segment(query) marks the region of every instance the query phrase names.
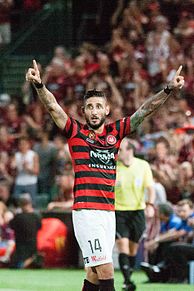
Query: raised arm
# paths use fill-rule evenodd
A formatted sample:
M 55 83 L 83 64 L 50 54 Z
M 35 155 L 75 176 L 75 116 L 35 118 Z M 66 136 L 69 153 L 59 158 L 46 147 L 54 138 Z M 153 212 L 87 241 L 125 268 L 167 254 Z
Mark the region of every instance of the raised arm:
M 40 77 L 40 73 L 36 62 L 37 61 L 33 60 L 33 68 L 29 68 L 26 74 L 26 80 L 32 83 L 36 89 L 39 98 L 44 105 L 54 121 L 59 128 L 64 129 L 68 118 L 68 116 L 57 102 L 53 94 L 43 85 Z
M 184 84 L 184 77 L 179 75 L 182 69 L 182 66 L 180 66 L 171 82 L 169 83 L 165 89 L 159 92 L 155 95 L 151 97 L 143 103 L 140 107 L 131 117 L 131 132 L 134 132 L 137 128 L 143 121 L 145 118 L 151 116 L 160 106 L 164 104 L 164 102 L 168 99 L 170 95 L 178 89 L 182 88 Z

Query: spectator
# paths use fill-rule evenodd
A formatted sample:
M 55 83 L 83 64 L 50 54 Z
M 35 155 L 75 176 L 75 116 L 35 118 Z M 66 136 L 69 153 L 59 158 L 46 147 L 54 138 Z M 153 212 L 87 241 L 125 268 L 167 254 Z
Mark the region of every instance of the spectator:
M 59 176 L 57 181 L 56 182 L 58 187 L 58 191 L 57 195 L 55 195 L 54 199 L 48 205 L 48 210 L 58 209 L 59 210 L 71 210 L 73 205 L 74 198 L 73 197 L 73 190 L 74 180 L 74 176 L 72 172 L 70 172 L 63 175 Z
M 40 168 L 38 178 L 38 192 L 41 193 L 45 193 L 49 195 L 51 194 L 51 190 L 54 185 L 55 182 L 56 168 L 55 162 L 57 154 L 57 151 L 53 144 L 49 140 L 49 133 L 47 132 L 41 132 L 40 135 L 40 142 L 36 142 L 33 148 L 36 153 L 38 154 L 40 163 Z
M 34 205 L 36 204 L 37 186 L 38 177 L 39 171 L 39 158 L 37 154 L 31 149 L 30 145 L 30 141 L 28 138 L 24 137 L 19 139 L 18 150 L 15 154 L 15 156 L 12 162 L 12 169 L 16 169 L 16 174 L 14 186 L 13 197 L 18 198 L 22 193 L 26 193 L 27 190 L 30 194 Z
M 174 156 L 170 154 L 170 147 L 168 141 L 164 138 L 160 138 L 156 141 L 155 152 L 155 159 L 152 164 L 152 166 L 153 170 L 157 171 L 159 181 L 163 184 L 166 190 L 167 194 L 167 198 L 171 203 L 177 202 L 179 197 L 178 198 L 177 192 L 175 192 L 176 188 L 177 176 L 178 172 L 177 171 L 178 168 L 176 160 Z
M 181 220 L 174 212 L 173 208 L 169 203 L 165 203 L 163 204 L 159 204 L 158 207 L 158 213 L 160 221 L 160 232 L 154 239 L 145 242 L 144 247 L 149 251 L 151 262 L 155 264 L 162 260 L 163 257 L 164 259 L 166 249 L 168 245 L 172 243 L 172 241 L 176 240 L 176 235 L 179 230 L 181 226 L 182 221 Z
M 5 114 L 5 119 L 4 121 L 7 127 L 8 132 L 15 138 L 17 138 L 21 136 L 22 122 L 23 121 L 21 117 L 19 116 L 19 112 L 16 104 L 14 103 L 10 103 L 7 107 L 6 116 Z
M 10 261 L 11 256 L 14 250 L 15 245 L 14 238 L 14 234 L 12 230 L 11 230 L 9 226 L 9 222 L 13 217 L 13 213 L 10 211 L 8 209 L 5 204 L 1 201 L 0 202 L 0 248 L 5 250 L 4 255 L 2 256 L 0 256 L 0 262 L 6 264 L 8 264 Z
M 194 199 L 194 176 L 193 171 L 192 164 L 187 161 L 181 163 L 179 167 L 178 184 L 178 188 L 180 195 L 180 200 L 183 199 L 187 199 L 185 198 L 192 200 Z
M 166 249 L 165 256 L 162 258 L 160 258 L 160 262 L 156 265 L 151 265 L 147 263 L 142 263 L 141 265 L 143 269 L 146 273 L 151 282 L 166 282 L 177 283 L 184 282 L 188 277 L 188 268 L 187 263 L 194 258 L 194 250 L 193 245 L 191 245 L 193 238 L 194 213 L 192 201 L 184 199 L 177 203 L 177 211 L 182 220 L 181 226 L 178 231 L 170 234 L 171 238 L 173 237 L 178 239 L 182 242 L 171 243 Z
M 0 3 L 0 47 L 4 45 L 6 45 L 10 43 L 11 41 L 11 22 L 10 15 L 13 4 L 14 3 L 13 0 L 2 0 Z
M 156 206 L 160 204 L 163 204 L 167 202 L 167 197 L 165 188 L 159 181 L 159 176 L 157 172 L 158 171 L 152 170 L 154 182 L 154 186 L 153 184 L 155 191 L 155 202 L 154 202 Z
M 37 264 L 36 263 L 37 257 L 37 233 L 41 226 L 41 220 L 38 214 L 33 209 L 31 197 L 29 193 L 25 193 L 20 196 L 19 201 L 19 205 L 21 208 L 22 212 L 15 215 L 15 216 L 10 222 L 10 227 L 14 230 L 15 236 L 16 248 L 11 265 L 14 268 L 26 268 L 33 263 Z
M 71 158 L 69 150 L 68 145 L 63 136 L 59 135 L 56 135 L 54 138 L 54 144 L 57 151 L 56 164 L 56 175 L 63 175 L 64 173 L 72 170 L 72 165 Z

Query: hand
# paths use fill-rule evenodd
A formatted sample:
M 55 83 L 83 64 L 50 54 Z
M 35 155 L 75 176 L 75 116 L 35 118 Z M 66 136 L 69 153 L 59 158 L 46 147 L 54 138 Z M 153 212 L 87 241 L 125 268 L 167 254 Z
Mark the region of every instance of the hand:
M 42 80 L 41 82 L 40 74 L 37 64 L 35 60 L 33 60 L 33 68 L 29 68 L 26 74 L 26 80 L 30 82 L 38 84 L 38 83 L 41 84 Z
M 52 210 L 56 207 L 55 202 L 50 202 L 47 207 L 48 210 Z
M 189 226 L 194 227 L 194 217 L 190 218 L 189 218 L 187 222 Z
M 151 241 L 146 241 L 144 244 L 144 248 L 149 251 L 153 251 L 157 248 L 159 244 L 153 240 L 149 240 Z
M 170 82 L 168 86 L 169 89 L 181 89 L 184 85 L 184 77 L 180 75 L 180 73 L 182 69 L 182 65 L 181 65 L 176 72 L 174 77 Z
M 111 75 L 107 75 L 105 76 L 105 80 L 108 84 L 112 84 L 114 82 L 112 76 Z
M 147 203 L 145 210 L 145 214 L 147 218 L 151 218 L 154 217 L 155 213 L 155 210 L 153 206 L 148 204 Z

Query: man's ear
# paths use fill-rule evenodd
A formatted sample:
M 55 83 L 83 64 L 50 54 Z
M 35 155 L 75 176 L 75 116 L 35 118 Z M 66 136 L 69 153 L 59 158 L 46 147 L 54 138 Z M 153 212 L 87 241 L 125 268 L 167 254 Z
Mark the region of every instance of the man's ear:
M 110 112 L 110 106 L 108 105 L 106 105 L 106 116 L 108 116 Z
M 83 115 L 85 112 L 85 107 L 83 105 L 81 108 Z

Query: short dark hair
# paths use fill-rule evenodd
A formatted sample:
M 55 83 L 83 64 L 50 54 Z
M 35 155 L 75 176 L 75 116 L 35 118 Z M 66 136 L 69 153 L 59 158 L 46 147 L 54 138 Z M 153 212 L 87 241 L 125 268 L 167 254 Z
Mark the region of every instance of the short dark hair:
M 190 208 L 191 210 L 193 207 L 193 202 L 189 199 L 184 199 L 180 200 L 177 204 L 177 206 L 181 206 L 188 205 Z
M 85 94 L 83 98 L 84 100 L 84 102 L 88 99 L 92 97 L 101 97 L 106 99 L 106 96 L 104 92 L 100 90 L 92 89 L 93 90 L 88 90 Z
M 27 205 L 32 205 L 32 199 L 30 194 L 28 193 L 23 193 L 19 196 L 18 203 L 19 201 L 19 206 L 21 207 L 25 207 Z
M 158 205 L 158 207 L 159 213 L 165 215 L 166 217 L 170 217 L 174 212 L 174 210 L 170 202 L 166 202 L 168 203 L 162 203 Z

